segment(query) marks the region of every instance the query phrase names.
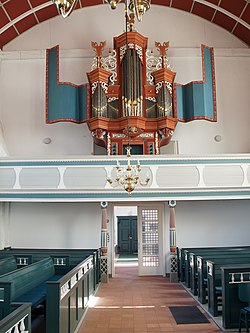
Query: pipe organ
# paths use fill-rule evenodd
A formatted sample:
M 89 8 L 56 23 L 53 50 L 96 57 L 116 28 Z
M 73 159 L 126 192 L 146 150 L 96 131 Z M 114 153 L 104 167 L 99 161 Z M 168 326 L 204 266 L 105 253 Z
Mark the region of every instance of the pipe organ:
M 105 42 L 97 43 L 92 41 L 92 46 L 95 52 L 95 56 L 91 70 L 87 75 L 91 89 L 91 115 L 87 122 L 95 143 L 106 148 L 108 155 L 119 155 L 126 154 L 126 147 L 129 143 L 132 149 L 132 154 L 159 154 L 160 147 L 169 143 L 173 134 L 178 121 L 173 105 L 173 86 L 176 73 L 172 71 L 167 56 L 168 42 L 160 43 L 156 41 L 155 45 L 160 54 L 156 57 L 147 47 L 147 38 L 133 30 L 132 24 L 130 30 L 114 38 L 114 49 L 104 58 L 103 51 L 105 47 Z

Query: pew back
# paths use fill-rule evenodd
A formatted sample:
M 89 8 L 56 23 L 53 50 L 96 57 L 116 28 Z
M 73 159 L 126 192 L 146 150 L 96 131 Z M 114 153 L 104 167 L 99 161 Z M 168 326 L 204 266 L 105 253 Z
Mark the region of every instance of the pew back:
M 10 247 L 0 251 L 0 258 L 6 256 L 6 255 L 10 256 L 11 255 L 15 257 L 19 268 L 20 267 L 39 261 L 47 257 L 51 257 L 55 266 L 56 274 L 64 275 L 77 265 L 84 259 L 96 252 L 96 261 L 99 257 L 99 249 L 46 249 L 24 248 L 12 248 Z
M 5 317 L 5 316 L 11 312 L 11 302 L 19 301 L 18 299 L 56 274 L 55 273 L 53 262 L 51 258 L 46 258 L 38 262 L 34 263 L 30 265 L 11 272 L 5 274 L 0 277 L 0 302 L 1 318 Z M 38 293 L 40 293 L 40 290 L 38 290 L 30 296 L 38 301 Z M 45 298 L 46 292 L 42 294 Z M 29 300 L 31 302 L 33 301 Z
M 222 282 L 221 267 L 231 267 L 234 265 L 239 265 L 243 267 L 248 266 L 250 261 L 250 255 L 249 257 L 233 259 L 234 258 L 225 258 L 225 259 L 218 262 L 207 261 L 207 266 L 208 288 L 208 310 L 213 316 L 217 316 L 219 315 L 218 308 L 218 297 L 222 297 Z
M 206 264 L 206 260 L 210 260 L 215 262 L 218 261 L 228 258 L 233 260 L 233 261 L 237 261 L 237 258 L 250 257 L 250 250 L 248 249 L 243 250 L 230 251 L 226 250 L 217 253 L 217 252 L 206 253 L 202 255 L 197 256 L 199 255 L 192 253 L 190 253 L 190 269 L 189 273 L 190 277 L 189 276 L 191 292 L 195 295 L 199 294 L 198 293 L 198 286 L 201 282 L 202 283 L 200 280 L 201 269 L 205 270 Z M 199 270 L 198 268 L 198 263 L 200 268 Z M 203 268 L 201 267 L 204 266 Z
M 182 263 L 181 274 L 181 281 L 185 283 L 187 287 L 190 287 L 190 282 L 191 284 L 190 277 L 190 257 L 191 253 L 198 255 L 206 255 L 214 253 L 219 253 L 223 251 L 230 252 L 237 252 L 241 253 L 243 251 L 250 251 L 250 247 L 246 246 L 242 246 L 244 247 L 224 247 L 204 248 L 198 248 L 190 250 L 191 249 L 185 249 L 181 252 L 183 257 L 181 259 Z
M 240 284 L 250 284 L 250 263 L 246 264 L 242 264 L 232 265 L 231 267 L 225 266 L 221 267 L 222 275 L 222 304 L 223 308 L 222 315 L 222 321 L 224 329 L 234 329 L 238 328 L 239 322 L 239 315 L 240 309 L 248 305 L 248 303 L 240 300 L 239 295 L 239 288 Z
M 8 257 L 7 257 L 0 260 L 0 275 L 2 275 L 6 273 L 10 272 L 17 269 L 17 266 L 15 258 L 12 256 Z

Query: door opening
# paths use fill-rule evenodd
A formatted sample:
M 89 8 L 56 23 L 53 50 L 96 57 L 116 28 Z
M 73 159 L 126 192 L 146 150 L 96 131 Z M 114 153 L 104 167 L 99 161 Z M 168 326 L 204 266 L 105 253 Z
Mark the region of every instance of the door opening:
M 122 255 L 127 255 L 131 256 L 134 255 L 138 256 L 138 233 L 137 220 L 137 216 L 119 216 L 117 217 L 118 221 L 118 238 L 117 251 L 120 257 Z
M 114 277 L 119 270 L 119 267 L 133 267 L 134 272 L 138 275 L 164 275 L 165 267 L 163 252 L 163 233 L 163 204 L 142 204 L 137 206 L 114 206 L 113 233 L 112 231 L 113 238 L 112 273 Z
M 138 275 L 138 235 L 137 212 L 137 206 L 114 206 L 114 223 L 113 227 L 114 247 L 114 254 L 113 269 L 114 275 L 120 274 L 133 274 Z M 126 269 L 123 273 L 120 272 Z

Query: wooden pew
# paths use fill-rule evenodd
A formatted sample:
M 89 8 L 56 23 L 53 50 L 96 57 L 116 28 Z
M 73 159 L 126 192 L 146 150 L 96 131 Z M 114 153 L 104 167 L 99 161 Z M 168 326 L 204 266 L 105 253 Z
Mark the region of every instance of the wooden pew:
M 49 257 L 25 267 L 19 269 L 5 274 L 0 276 L 0 313 L 1 319 L 3 318 L 11 312 L 11 302 L 24 303 L 28 302 L 32 303 L 32 308 L 36 307 L 44 302 L 46 298 L 46 281 L 50 279 L 54 280 L 60 278 L 60 276 L 56 276 L 53 262 L 51 258 Z
M 96 250 L 93 254 L 83 261 L 64 276 L 57 280 L 54 279 L 48 280 L 46 285 L 47 289 L 45 297 L 46 297 L 47 326 L 46 333 L 51 332 L 56 333 L 68 332 L 68 327 L 70 327 L 70 332 L 74 332 L 73 328 L 80 324 L 83 318 L 83 315 L 87 308 L 89 300 L 94 293 L 100 280 L 100 271 L 99 267 L 100 263 L 99 256 L 100 251 Z M 7 322 L 17 326 L 20 321 L 20 312 L 14 311 L 2 320 L 0 322 L 0 327 L 5 327 L 6 318 L 10 318 Z M 12 309 L 21 303 L 11 303 L 10 308 Z M 31 327 L 26 321 L 31 318 L 30 317 L 25 317 L 25 326 Z M 29 296 L 21 300 L 19 301 L 27 301 Z M 60 326 L 62 321 L 67 325 Z M 44 291 L 44 284 L 42 284 L 42 288 Z M 30 309 L 32 304 L 30 302 Z
M 17 269 L 17 266 L 15 258 L 12 256 L 8 257 L 5 258 L 1 259 L 0 260 L 0 275 L 2 275 L 6 273 L 10 272 Z
M 215 317 L 219 315 L 218 306 L 220 297 L 221 299 L 222 297 L 222 282 L 221 267 L 231 267 L 235 265 L 241 265 L 245 267 L 244 265 L 249 265 L 250 261 L 250 255 L 249 257 L 245 257 L 241 258 L 239 257 L 234 259 L 232 258 L 224 258 L 217 262 L 209 261 L 208 259 L 207 264 L 208 289 L 208 312 Z
M 206 260 L 210 260 L 227 258 L 227 257 L 231 258 L 236 257 L 250 256 L 250 249 L 248 249 L 240 248 L 235 250 L 233 249 L 222 250 L 216 251 L 210 251 L 209 253 L 205 253 L 201 255 L 199 255 L 199 258 L 203 258 L 205 260 L 202 260 L 202 264 L 206 265 Z M 198 295 L 198 286 L 200 285 L 201 281 L 197 281 L 199 280 L 198 265 L 197 259 L 198 255 L 194 253 L 190 253 L 189 258 L 189 262 L 190 270 L 189 274 L 190 286 L 191 291 L 195 296 Z
M 13 304 L 14 310 L 2 320 L 0 320 L 0 332 L 2 333 L 19 332 L 31 332 L 31 304 L 27 303 L 21 305 L 16 303 L 17 304 Z
M 47 282 L 46 318 L 46 333 L 72 333 L 76 331 L 82 321 L 90 299 L 94 294 L 94 285 L 95 281 L 94 272 L 94 263 L 93 256 L 91 255 L 58 281 L 51 281 Z
M 222 281 L 222 304 L 223 308 L 222 315 L 222 324 L 225 329 L 237 329 L 239 326 L 239 317 L 240 309 L 248 305 L 248 303 L 242 302 L 239 297 L 239 286 L 242 284 L 250 283 L 250 263 L 246 264 L 240 264 L 234 265 L 230 267 L 221 267 Z
M 250 250 L 250 247 L 244 246 L 242 247 L 221 247 L 195 248 L 191 250 L 189 249 L 184 249 L 182 252 L 184 256 L 182 260 L 182 274 L 184 274 L 184 276 L 182 276 L 181 281 L 184 282 L 187 287 L 190 288 L 191 281 L 190 278 L 190 254 L 193 253 L 199 255 L 212 253 L 220 251 L 241 251 Z
M 245 252 L 247 253 L 241 253 L 240 255 L 236 253 L 231 253 L 228 255 L 216 255 L 212 254 L 209 256 L 197 256 L 196 260 L 197 266 L 197 289 L 198 287 L 197 293 L 199 302 L 203 303 L 204 305 L 207 301 L 207 284 L 208 280 L 207 273 L 207 261 L 208 259 L 215 262 L 223 259 L 229 256 L 229 258 L 234 258 L 236 259 L 239 255 L 241 259 L 242 258 L 244 257 L 249 258 L 250 256 L 250 251 L 249 253 Z M 232 259 L 231 262 L 233 261 Z
M 41 260 L 49 256 L 52 258 L 54 263 L 56 274 L 64 275 L 68 272 L 78 264 L 84 259 L 90 255 L 94 255 L 96 261 L 100 260 L 100 249 L 47 249 L 25 248 L 13 248 L 9 247 L 0 251 L 0 258 L 6 256 L 6 255 L 10 256 L 11 255 L 15 257 L 17 262 L 18 268 Z M 96 278 L 99 283 L 99 277 L 100 273 L 98 270 Z

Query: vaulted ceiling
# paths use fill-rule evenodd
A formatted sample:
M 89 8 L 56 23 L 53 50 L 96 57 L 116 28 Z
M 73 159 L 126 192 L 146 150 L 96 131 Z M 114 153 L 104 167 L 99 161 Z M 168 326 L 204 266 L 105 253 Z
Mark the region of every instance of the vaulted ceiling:
M 211 22 L 227 30 L 250 47 L 250 0 L 152 0 L 152 4 L 160 5 L 177 9 L 191 13 Z M 51 1 L 45 0 L 0 0 L 0 48 L 27 30 L 44 21 L 59 15 L 55 5 Z M 103 0 L 79 0 L 76 9 L 91 6 L 103 4 Z

